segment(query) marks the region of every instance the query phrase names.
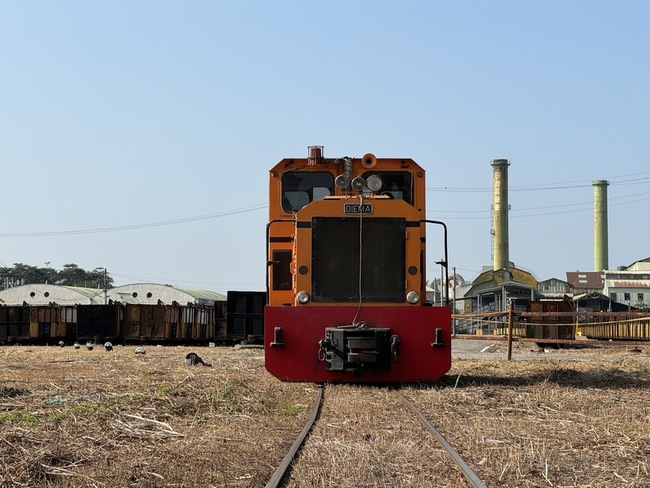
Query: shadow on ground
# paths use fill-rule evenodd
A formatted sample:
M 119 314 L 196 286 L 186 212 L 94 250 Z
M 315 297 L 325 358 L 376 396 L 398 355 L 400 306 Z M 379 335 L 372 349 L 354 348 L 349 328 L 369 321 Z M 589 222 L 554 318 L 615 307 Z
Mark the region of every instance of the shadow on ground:
M 560 386 L 574 388 L 629 389 L 645 389 L 650 388 L 650 372 L 644 371 L 626 371 L 616 368 L 611 368 L 589 371 L 583 371 L 567 368 L 561 368 L 550 371 L 546 371 L 528 374 L 519 374 L 511 376 L 484 374 L 472 374 L 446 375 L 433 384 L 427 385 L 420 385 L 420 388 L 457 388 L 481 386 L 526 386 L 538 384 L 550 383 Z

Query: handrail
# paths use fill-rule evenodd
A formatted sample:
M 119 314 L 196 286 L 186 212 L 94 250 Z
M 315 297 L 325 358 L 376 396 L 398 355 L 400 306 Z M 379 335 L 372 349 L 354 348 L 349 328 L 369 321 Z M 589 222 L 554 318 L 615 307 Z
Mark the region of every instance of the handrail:
M 448 256 L 448 248 L 447 227 L 445 223 L 441 221 L 431 220 L 425 219 L 420 221 L 422 222 L 435 224 L 443 226 L 444 232 L 444 261 L 437 261 L 434 263 L 441 265 L 445 270 L 445 302 L 448 307 L 449 305 L 449 279 Z

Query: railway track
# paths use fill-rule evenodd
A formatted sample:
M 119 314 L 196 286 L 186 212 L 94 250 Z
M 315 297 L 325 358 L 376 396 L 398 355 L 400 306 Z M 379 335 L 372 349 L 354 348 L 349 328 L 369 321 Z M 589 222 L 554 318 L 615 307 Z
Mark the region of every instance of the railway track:
M 325 421 L 320 418 L 322 406 L 325 400 L 325 386 L 319 385 L 317 397 L 312 408 L 309 418 L 302 430 L 290 448 L 266 485 L 267 488 L 278 488 L 286 485 L 291 471 L 303 448 L 307 445 L 306 441 L 316 425 Z M 390 394 L 396 396 L 404 407 L 415 416 L 428 436 L 433 436 L 447 457 L 454 461 L 459 477 L 463 476 L 467 485 L 476 488 L 485 488 L 486 486 L 444 437 L 427 418 L 425 414 L 410 400 L 402 393 L 398 391 L 391 391 Z M 427 460 L 422 460 L 422 464 L 426 464 Z M 337 388 L 335 386 L 326 388 Z

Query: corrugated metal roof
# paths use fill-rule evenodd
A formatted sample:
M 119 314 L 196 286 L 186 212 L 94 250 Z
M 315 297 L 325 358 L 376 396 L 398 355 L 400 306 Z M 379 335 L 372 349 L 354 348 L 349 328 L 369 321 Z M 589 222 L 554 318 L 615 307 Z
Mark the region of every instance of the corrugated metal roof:
M 542 281 L 539 282 L 539 285 L 554 284 L 552 283 L 563 284 L 569 285 L 570 284 L 566 281 L 556 278 L 552 278 Z
M 528 286 L 537 287 L 538 283 L 531 273 L 517 268 L 512 267 L 507 270 L 503 269 L 494 271 L 495 270 L 488 270 L 480 274 L 472 283 L 473 286 L 488 282 L 498 285 L 511 282 L 523 284 Z
M 64 288 L 81 294 L 91 299 L 104 292 L 103 289 L 91 288 L 80 287 L 66 286 L 60 286 L 60 288 Z
M 56 285 L 50 284 L 28 284 L 10 288 L 0 291 L 0 304 L 5 305 L 19 305 L 26 303 L 33 305 L 46 305 L 50 303 L 56 303 L 60 305 L 89 304 L 93 302 L 98 295 L 103 295 L 103 290 L 99 289 Z
M 642 259 L 635 262 L 630 265 L 625 269 L 628 270 L 650 270 L 650 257 L 644 259 Z
M 610 288 L 650 288 L 650 281 L 640 281 L 618 280 L 607 280 L 607 287 Z
M 151 283 L 135 283 L 116 287 L 109 290 L 109 297 L 115 301 L 126 303 L 135 303 L 144 304 L 161 302 L 166 304 L 170 304 L 176 302 L 181 304 L 190 303 L 206 305 L 210 305 L 215 301 L 225 301 L 227 297 L 222 294 L 208 290 L 203 290 L 187 288 L 180 288 L 170 285 L 166 285 Z
M 602 272 L 591 271 L 587 272 L 575 271 L 577 272 L 566 272 L 567 282 L 577 289 L 602 289 L 604 285 L 603 276 Z
M 140 283 L 121 286 L 108 289 L 105 298 L 103 289 L 67 286 L 48 284 L 31 284 L 15 287 L 0 291 L 0 305 L 19 305 L 25 302 L 35 305 L 48 304 L 54 302 L 63 305 L 92 303 L 103 304 L 108 299 L 125 303 L 155 304 L 161 301 L 166 304 L 170 304 L 175 301 L 181 304 L 190 303 L 205 305 L 210 305 L 215 301 L 225 301 L 227 297 L 223 294 L 207 290 L 179 288 L 168 285 L 145 283 Z
M 612 300 L 608 297 L 600 293 L 594 292 L 590 292 L 592 293 L 585 293 L 573 296 L 573 300 L 576 301 L 588 299 L 593 299 L 606 301 L 610 301 Z
M 175 288 L 192 296 L 197 299 L 205 300 L 220 301 L 225 301 L 227 297 L 220 293 L 207 290 L 194 289 L 188 288 Z
M 472 283 L 471 288 L 467 291 L 467 296 L 473 296 L 499 289 L 503 286 L 508 286 L 514 288 L 520 287 L 535 290 L 537 289 L 538 283 L 531 273 L 517 268 L 512 267 L 506 270 L 505 269 L 497 270 L 487 270 L 480 274 Z

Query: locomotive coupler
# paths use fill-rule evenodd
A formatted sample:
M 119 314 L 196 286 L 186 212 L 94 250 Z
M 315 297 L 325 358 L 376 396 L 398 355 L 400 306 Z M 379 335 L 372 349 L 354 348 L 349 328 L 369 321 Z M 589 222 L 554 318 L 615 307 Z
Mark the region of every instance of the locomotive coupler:
M 399 345 L 399 337 L 390 335 L 390 328 L 374 328 L 368 327 L 364 328 L 330 327 L 325 329 L 325 338 L 319 341 L 319 359 L 324 358 L 327 371 L 348 371 L 358 373 L 362 371 L 390 371 L 391 356 L 396 357 L 399 353 L 399 348 L 393 348 L 393 344 Z M 391 337 L 396 337 L 398 342 L 391 342 Z

